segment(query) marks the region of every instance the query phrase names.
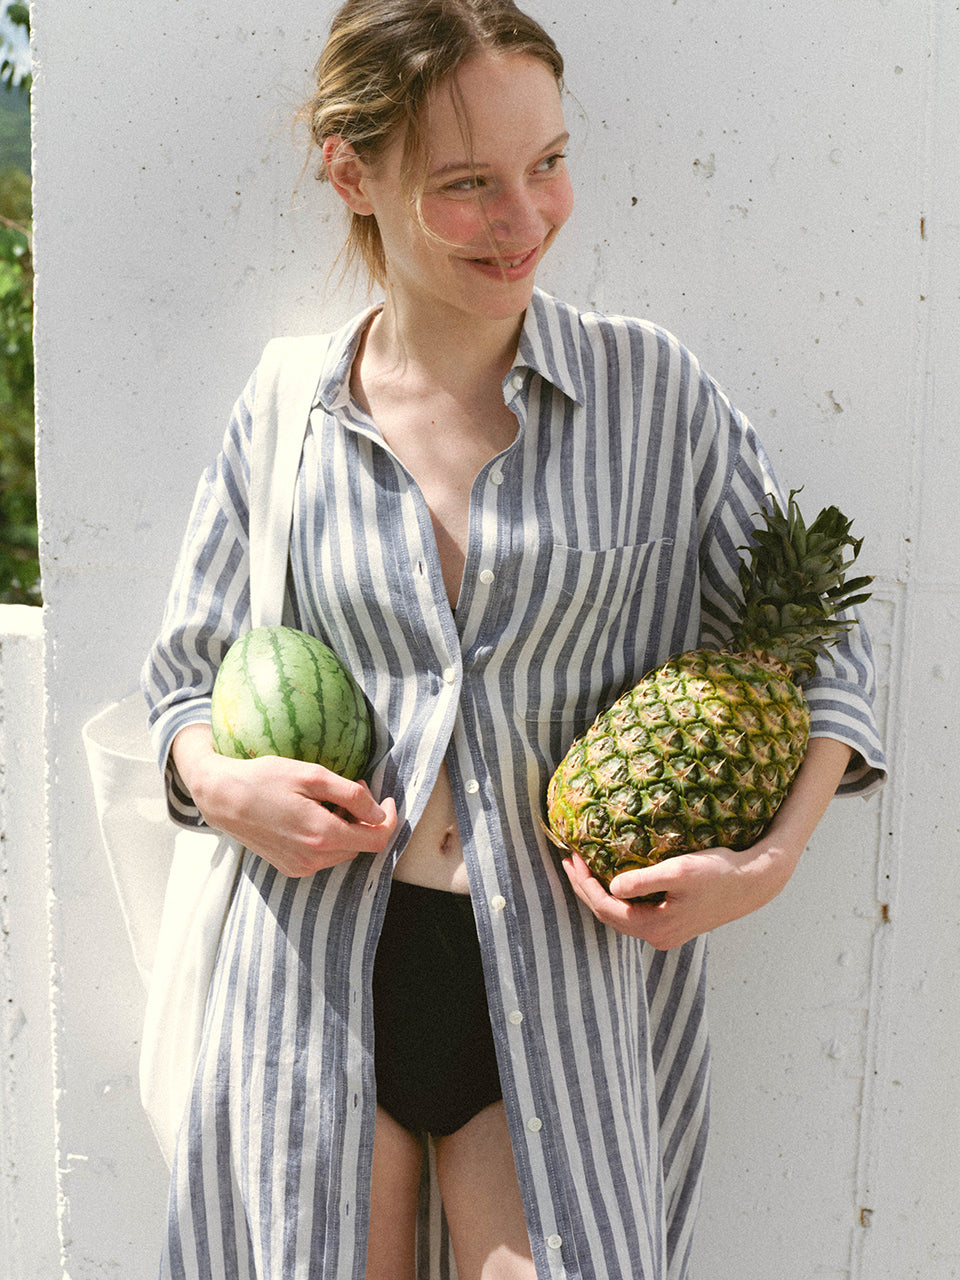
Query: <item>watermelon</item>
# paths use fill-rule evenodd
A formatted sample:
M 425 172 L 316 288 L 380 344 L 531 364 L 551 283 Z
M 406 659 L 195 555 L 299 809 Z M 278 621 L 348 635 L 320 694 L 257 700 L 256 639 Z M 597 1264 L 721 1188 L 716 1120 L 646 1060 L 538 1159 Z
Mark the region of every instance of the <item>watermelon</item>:
M 229 649 L 218 672 L 212 694 L 212 726 L 214 745 L 220 754 L 238 759 L 273 755 L 317 763 L 350 780 L 360 777 L 368 763 L 372 742 L 372 727 L 368 706 L 359 685 L 334 652 L 321 641 L 296 629 L 280 626 L 262 626 L 246 632 Z

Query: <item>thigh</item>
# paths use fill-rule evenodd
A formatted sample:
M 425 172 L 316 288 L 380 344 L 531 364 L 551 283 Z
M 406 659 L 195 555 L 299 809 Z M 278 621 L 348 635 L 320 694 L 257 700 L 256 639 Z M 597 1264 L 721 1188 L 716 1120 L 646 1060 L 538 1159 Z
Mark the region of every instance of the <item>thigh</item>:
M 503 1102 L 497 1102 L 485 1108 L 454 1133 L 436 1140 L 437 1174 L 460 1280 L 535 1280 L 535 1273 Z
M 421 1142 L 381 1109 L 377 1109 L 371 1188 L 366 1280 L 415 1280 L 416 1262 L 416 1227 L 419 1188 L 423 1151 Z

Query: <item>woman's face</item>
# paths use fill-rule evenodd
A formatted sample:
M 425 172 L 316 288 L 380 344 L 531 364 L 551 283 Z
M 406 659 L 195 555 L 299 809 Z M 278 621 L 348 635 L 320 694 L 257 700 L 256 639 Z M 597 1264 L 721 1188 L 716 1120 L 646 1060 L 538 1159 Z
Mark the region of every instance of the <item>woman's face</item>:
M 373 166 L 363 166 L 362 190 L 378 223 L 384 247 L 388 280 L 397 302 L 458 310 L 493 320 L 517 317 L 529 304 L 537 267 L 571 212 L 573 195 L 563 153 L 569 139 L 564 120 L 559 90 L 551 70 L 540 60 L 520 53 L 500 56 L 484 53 L 463 63 L 457 74 L 459 115 L 449 83 L 439 86 L 426 102 L 424 125 L 428 164 L 419 217 L 402 184 L 403 140 L 395 139 Z

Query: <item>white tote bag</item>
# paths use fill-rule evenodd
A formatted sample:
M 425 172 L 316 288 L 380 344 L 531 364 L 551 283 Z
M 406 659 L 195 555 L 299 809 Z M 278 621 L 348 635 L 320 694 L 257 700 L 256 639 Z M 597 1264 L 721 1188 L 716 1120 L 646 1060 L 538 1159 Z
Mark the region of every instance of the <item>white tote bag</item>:
M 146 726 L 146 707 L 140 694 L 133 694 L 99 712 L 84 727 L 83 734 L 102 837 L 137 968 L 148 990 L 140 1062 L 141 1098 L 166 1161 L 171 1163 L 177 1135 L 192 1085 L 211 977 L 242 854 L 237 842 L 209 830 L 178 829 L 168 818 L 163 787 Z M 267 345 L 257 371 L 251 459 L 250 525 L 252 626 L 279 623 L 282 618 L 294 490 L 305 431 L 318 385 L 327 338 L 278 338 Z

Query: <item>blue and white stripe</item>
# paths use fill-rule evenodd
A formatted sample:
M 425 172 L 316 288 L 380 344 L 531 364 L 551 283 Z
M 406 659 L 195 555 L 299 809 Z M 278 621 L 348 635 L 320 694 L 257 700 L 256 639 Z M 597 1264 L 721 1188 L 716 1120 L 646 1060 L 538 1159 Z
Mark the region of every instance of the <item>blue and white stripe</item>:
M 504 1092 L 538 1276 L 590 1280 L 681 1280 L 687 1273 L 707 1129 L 709 1052 L 704 1011 L 704 939 L 662 954 L 600 926 L 573 895 L 538 825 L 547 781 L 573 739 L 615 695 L 668 655 L 726 634 L 737 588 L 738 549 L 749 539 L 764 494 L 776 485 L 752 429 L 674 338 L 646 322 L 580 313 L 537 291 L 503 395 L 519 420 L 516 442 L 482 469 L 473 487 L 465 573 L 456 611 L 448 605 L 429 513 L 418 487 L 349 395 L 349 367 L 368 313 L 350 322 L 333 340 L 305 441 L 294 512 L 288 621 L 325 639 L 354 671 L 375 711 L 379 747 L 370 785 L 397 800 L 402 822 L 394 849 L 294 882 L 247 854 L 215 974 L 196 1086 L 175 1162 L 163 1276 L 175 1280 L 341 1280 L 362 1277 L 375 1102 L 370 999 L 371 970 L 392 869 L 446 759 L 452 781 L 483 956 Z M 201 481 L 163 627 L 144 674 L 159 758 L 185 723 L 208 718 L 212 681 L 226 648 L 249 624 L 247 499 L 253 381 L 235 406 L 223 452 Z M 847 790 L 863 792 L 880 781 L 884 765 L 871 709 L 874 674 L 867 637 L 857 627 L 808 687 L 814 734 L 837 737 L 856 748 Z M 425 1182 L 420 1247 L 424 1274 L 448 1280 L 455 1273 L 435 1193 Z M 186 825 L 200 817 L 168 766 L 171 812 Z

